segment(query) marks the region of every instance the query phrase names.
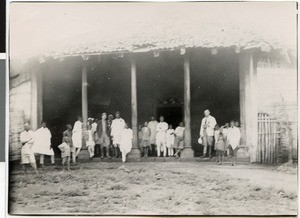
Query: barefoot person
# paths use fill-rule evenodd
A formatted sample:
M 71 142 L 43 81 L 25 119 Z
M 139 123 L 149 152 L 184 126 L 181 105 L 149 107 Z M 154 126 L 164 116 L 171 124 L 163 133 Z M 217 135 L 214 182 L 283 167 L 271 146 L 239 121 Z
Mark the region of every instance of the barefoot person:
M 227 135 L 229 152 L 232 159 L 231 160 L 231 165 L 234 166 L 236 165 L 237 152 L 239 148 L 241 136 L 240 130 L 239 128 L 235 126 L 235 122 L 233 121 L 230 122 L 230 127 L 228 130 Z
M 168 129 L 168 125 L 165 121 L 164 123 L 164 117 L 162 116 L 160 116 L 160 121 L 157 125 L 156 130 L 156 138 L 157 152 L 157 156 L 160 157 L 161 155 L 162 150 L 165 158 L 166 155 L 166 133 Z
M 145 122 L 143 127 L 141 129 L 141 148 L 142 146 L 144 156 L 142 157 L 147 158 L 148 156 L 148 149 L 150 145 L 149 140 L 151 133 L 150 128 L 148 126 L 148 122 Z
M 184 124 L 183 122 L 180 122 L 178 127 L 175 130 L 174 135 L 175 133 L 175 138 L 174 147 L 176 151 L 174 155 L 177 158 L 179 158 L 179 155 L 182 150 L 183 150 L 184 146 L 184 133 L 185 129 Z
M 82 145 L 82 118 L 81 116 L 77 116 L 77 120 L 74 125 L 72 133 L 72 140 L 75 151 L 75 155 L 77 158 L 80 151 L 81 151 Z
M 204 148 L 202 157 L 205 157 L 207 154 L 207 147 L 209 151 L 208 152 L 209 157 L 211 158 L 211 154 L 213 143 L 214 132 L 214 128 L 217 123 L 215 118 L 214 117 L 210 115 L 210 111 L 209 110 L 205 110 L 204 113 L 205 117 L 202 120 L 200 130 L 200 136 L 202 139 Z
M 30 130 L 30 126 L 27 122 L 24 126 L 24 131 L 20 133 L 21 151 L 21 163 L 22 167 L 26 174 L 27 174 L 26 168 L 26 164 L 30 164 L 36 173 L 37 173 L 37 169 L 35 157 L 32 148 L 34 140 L 34 134 L 32 130 Z
M 66 127 L 67 129 L 63 132 L 63 136 L 62 141 L 64 141 L 64 137 L 68 137 L 69 144 L 70 148 L 70 152 L 73 164 L 77 163 L 76 162 L 76 158 L 75 149 L 73 145 L 72 138 L 72 126 L 71 124 L 67 124 Z
M 229 123 L 225 123 L 225 125 L 223 127 L 223 133 L 225 140 L 226 138 L 225 143 L 225 147 L 224 156 L 229 156 L 228 142 L 227 138 L 227 134 L 229 126 Z
M 104 147 L 106 151 L 106 156 L 107 158 L 111 158 L 109 154 L 110 139 L 109 134 L 110 136 L 110 127 L 107 119 L 107 115 L 106 113 L 102 113 L 101 118 L 102 119 L 98 121 L 97 126 L 97 131 L 95 135 L 96 137 L 96 144 L 100 144 L 101 158 L 104 158 Z
M 158 123 L 153 115 L 151 118 L 151 120 L 148 124 L 149 130 L 150 128 L 150 134 L 151 132 L 149 139 L 149 149 L 150 155 L 153 155 L 155 153 L 156 145 L 155 146 L 156 140 L 156 128 Z
M 174 155 L 174 150 L 175 136 L 175 132 L 172 125 L 170 123 L 169 128 L 166 133 L 166 145 L 168 156 L 171 157 Z
M 51 146 L 51 138 L 52 136 L 50 131 L 47 127 L 46 122 L 42 121 L 41 126 L 41 128 L 37 129 L 34 134 L 34 142 L 33 147 L 34 153 L 35 153 L 40 155 L 40 164 L 43 168 L 44 164 L 44 159 L 45 155 L 48 156 L 50 156 L 51 160 L 51 164 L 54 165 L 55 163 L 55 159 L 54 152 Z
M 224 153 L 226 149 L 225 145 L 226 139 L 225 135 L 223 133 L 223 127 L 221 127 L 217 124 L 215 127 L 215 131 L 214 135 L 215 139 L 215 146 L 217 157 L 217 162 L 220 166 L 222 164 L 222 160 L 224 155 Z
M 122 129 L 120 136 L 120 150 L 122 154 L 122 162 L 124 163 L 126 162 L 126 158 L 127 154 L 131 151 L 132 148 L 133 132 L 129 127 L 128 129 L 128 124 L 125 124 L 124 129 Z
M 114 146 L 113 145 L 112 140 L 113 142 L 111 134 L 111 129 L 112 121 L 114 120 L 114 116 L 111 114 L 109 114 L 107 118 L 108 124 L 108 128 L 110 133 L 109 136 L 110 142 L 109 149 L 110 153 L 111 151 L 110 156 L 115 156 Z
M 94 157 L 95 153 L 95 135 L 93 130 L 92 129 L 91 123 L 87 125 L 87 130 L 88 136 L 86 141 L 86 145 L 88 149 L 90 160 Z
M 111 134 L 113 142 L 115 153 L 115 157 L 117 157 L 119 156 L 118 152 L 120 145 L 120 143 L 121 133 L 125 126 L 125 122 L 124 119 L 121 118 L 120 114 L 121 113 L 117 111 L 115 115 L 117 117 L 112 121 L 111 130 Z
M 70 144 L 69 137 L 65 136 L 64 138 L 63 136 L 63 142 L 57 147 L 59 148 L 61 152 L 62 164 L 62 168 L 63 172 L 65 168 L 65 164 L 67 164 L 67 170 L 70 171 L 70 158 L 71 154 L 70 149 Z

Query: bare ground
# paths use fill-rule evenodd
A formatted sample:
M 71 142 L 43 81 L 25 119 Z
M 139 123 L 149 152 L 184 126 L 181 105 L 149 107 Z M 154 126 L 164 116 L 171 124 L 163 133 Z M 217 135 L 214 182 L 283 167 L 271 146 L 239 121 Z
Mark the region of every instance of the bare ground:
M 132 215 L 136 214 L 151 215 L 266 215 L 295 215 L 297 211 L 297 179 L 296 170 L 284 172 L 272 167 L 253 165 L 239 165 L 235 167 L 224 165 L 219 166 L 214 163 L 182 162 L 166 162 L 128 163 L 121 169 L 122 163 L 112 162 L 113 163 L 91 162 L 72 167 L 72 172 L 61 172 L 59 167 L 47 167 L 37 175 L 25 175 L 18 169 L 11 172 L 10 183 L 10 214 L 81 214 L 85 213 L 96 214 L 107 214 L 118 215 L 125 214 Z

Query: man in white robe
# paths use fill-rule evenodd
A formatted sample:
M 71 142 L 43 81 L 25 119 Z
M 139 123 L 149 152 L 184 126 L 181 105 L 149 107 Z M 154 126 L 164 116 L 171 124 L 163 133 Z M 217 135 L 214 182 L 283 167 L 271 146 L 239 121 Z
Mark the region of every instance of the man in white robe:
M 76 158 L 81 150 L 82 146 L 82 117 L 80 116 L 78 116 L 73 128 L 72 135 L 72 140 L 75 151 Z
M 157 152 L 157 156 L 160 157 L 161 153 L 162 150 L 164 154 L 165 157 L 166 155 L 166 133 L 168 129 L 168 125 L 165 121 L 164 123 L 164 117 L 162 116 L 160 116 L 160 122 L 157 124 L 156 129 L 156 138 Z
M 24 126 L 24 131 L 20 133 L 21 151 L 21 165 L 27 175 L 26 167 L 25 164 L 30 164 L 34 170 L 37 175 L 37 169 L 36 162 L 33 150 L 32 150 L 34 139 L 34 134 L 32 130 L 30 130 L 30 126 L 27 122 Z
M 120 136 L 120 150 L 122 154 L 122 162 L 124 163 L 126 162 L 126 158 L 127 154 L 131 151 L 132 148 L 133 132 L 128 126 L 129 125 L 125 124 L 124 129 L 122 129 Z
M 204 148 L 202 157 L 205 157 L 207 153 L 207 147 L 209 150 L 209 156 L 211 159 L 211 155 L 214 137 L 214 129 L 216 124 L 217 124 L 216 120 L 212 115 L 211 117 L 210 112 L 209 110 L 205 110 L 204 113 L 205 117 L 202 120 L 200 130 L 200 136 L 202 139 Z
M 148 127 L 150 130 L 149 144 L 150 144 L 149 148 L 150 150 L 150 154 L 152 155 L 156 148 L 156 128 L 158 123 L 153 115 L 151 118 L 151 120 L 148 124 Z
M 235 122 L 233 121 L 230 122 L 230 127 L 227 132 L 227 137 L 230 156 L 232 157 L 231 164 L 233 166 L 237 165 L 236 164 L 237 152 L 239 148 L 241 137 L 241 133 L 239 128 L 235 126 Z
M 117 111 L 115 115 L 117 117 L 112 121 L 111 128 L 111 135 L 114 147 L 115 153 L 115 157 L 118 157 L 118 150 L 120 146 L 121 134 L 122 131 L 125 127 L 125 123 L 124 119 L 121 118 L 120 114 L 121 113 Z
M 34 133 L 34 143 L 33 147 L 34 153 L 39 154 L 40 156 L 40 164 L 43 168 L 44 164 L 44 159 L 45 155 L 52 157 L 51 158 L 51 164 L 53 164 L 55 163 L 55 159 L 54 152 L 51 146 L 51 138 L 52 136 L 50 131 L 47 127 L 45 122 L 43 120 L 41 128 L 37 129 Z

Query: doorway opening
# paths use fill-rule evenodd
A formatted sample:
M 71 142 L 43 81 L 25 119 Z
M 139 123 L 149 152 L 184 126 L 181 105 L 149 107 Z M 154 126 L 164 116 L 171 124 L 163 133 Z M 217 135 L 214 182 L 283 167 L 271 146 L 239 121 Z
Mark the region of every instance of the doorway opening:
M 165 122 L 167 122 L 170 126 L 170 123 L 173 127 L 174 128 L 179 125 L 179 122 L 183 121 L 183 107 L 181 106 L 159 106 L 157 109 L 157 113 L 156 113 L 158 116 L 158 121 L 160 115 L 163 115 L 164 117 Z

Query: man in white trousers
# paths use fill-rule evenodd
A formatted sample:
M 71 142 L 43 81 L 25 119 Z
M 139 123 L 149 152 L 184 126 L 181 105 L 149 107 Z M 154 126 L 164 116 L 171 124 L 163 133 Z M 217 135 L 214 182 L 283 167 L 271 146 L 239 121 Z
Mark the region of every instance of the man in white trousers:
M 209 151 L 209 158 L 211 158 L 212 146 L 213 146 L 214 130 L 216 124 L 217 124 L 216 120 L 212 115 L 211 117 L 210 112 L 208 109 L 204 111 L 204 113 L 205 117 L 202 120 L 200 130 L 200 136 L 202 139 L 204 148 L 202 157 L 205 157 L 207 154 L 207 147 Z
M 160 122 L 157 124 L 156 129 L 156 138 L 157 152 L 157 156 L 160 157 L 161 153 L 162 150 L 163 152 L 164 157 L 166 157 L 166 151 L 167 153 L 166 144 L 166 133 L 168 129 L 168 125 L 165 121 L 164 123 L 164 117 L 162 116 L 160 116 Z

